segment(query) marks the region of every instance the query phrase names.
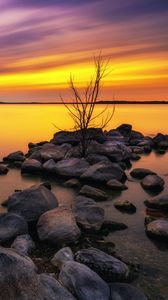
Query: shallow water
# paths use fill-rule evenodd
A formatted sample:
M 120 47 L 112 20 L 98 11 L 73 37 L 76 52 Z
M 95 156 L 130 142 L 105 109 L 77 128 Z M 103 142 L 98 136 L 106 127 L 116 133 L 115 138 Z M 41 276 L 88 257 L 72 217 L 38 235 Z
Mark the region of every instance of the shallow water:
M 128 261 L 142 265 L 142 270 L 136 284 L 141 286 L 148 294 L 150 300 L 168 300 L 168 294 L 167 280 L 168 276 L 168 247 L 163 243 L 156 243 L 146 236 L 144 228 L 144 220 L 146 213 L 143 201 L 152 195 L 144 191 L 138 181 L 126 181 L 129 188 L 121 193 L 116 193 L 110 194 L 110 200 L 99 204 L 105 208 L 107 217 L 113 220 L 126 223 L 129 229 L 114 232 L 107 236 L 106 239 L 114 242 L 116 246 L 116 253 Z M 56 130 L 52 124 L 53 123 L 64 129 L 68 129 L 69 120 L 62 105 L 6 105 L 4 106 L 0 105 L 0 141 L 1 145 L 0 152 L 0 159 L 11 151 L 20 150 L 27 151 L 27 144 L 30 142 L 37 142 L 43 140 L 49 140 Z M 109 129 L 124 123 L 132 123 L 135 130 L 139 130 L 145 134 L 155 134 L 158 132 L 168 133 L 168 123 L 167 121 L 168 113 L 166 105 L 138 105 L 130 106 L 120 105 L 116 108 L 116 112 L 111 124 L 109 124 Z M 4 200 L 17 189 L 23 189 L 37 183 L 48 179 L 30 176 L 22 176 L 18 169 L 11 169 L 7 175 L 0 177 L 0 203 Z M 168 153 L 163 155 L 158 155 L 153 152 L 148 155 L 143 155 L 139 161 L 133 163 L 133 168 L 138 167 L 150 168 L 163 177 L 166 183 L 163 193 L 168 192 Z M 75 193 L 72 189 L 64 188 L 58 179 L 52 179 L 52 187 L 61 205 L 71 206 Z M 131 215 L 121 212 L 114 208 L 113 201 L 119 197 L 131 201 L 136 205 L 137 209 L 136 213 Z M 127 171 L 129 173 L 131 169 Z

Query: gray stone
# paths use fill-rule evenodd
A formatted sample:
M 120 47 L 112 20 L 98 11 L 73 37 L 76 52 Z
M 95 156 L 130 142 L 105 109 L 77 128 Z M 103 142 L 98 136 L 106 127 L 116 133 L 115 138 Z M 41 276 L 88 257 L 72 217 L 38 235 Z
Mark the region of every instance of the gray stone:
M 165 183 L 163 179 L 157 175 L 147 175 L 149 176 L 145 176 L 145 177 L 141 182 L 141 184 L 144 189 L 153 191 L 162 190 L 164 186 L 164 182 Z
M 41 241 L 46 241 L 56 245 L 72 243 L 76 241 L 79 237 L 80 235 L 80 231 L 76 223 L 75 218 L 71 210 L 64 208 L 59 207 L 49 211 L 43 214 L 39 219 L 37 225 L 37 229 L 38 235 Z
M 79 299 L 82 300 L 94 300 L 92 299 L 101 300 L 109 300 L 110 293 L 109 292 L 109 288 L 107 284 L 93 271 L 86 266 L 77 262 L 71 261 L 69 261 L 63 265 L 62 269 L 59 275 L 59 281 L 71 292 Z
M 28 232 L 28 228 L 27 223 L 24 218 L 16 214 L 12 213 L 1 213 L 0 216 L 0 244 L 4 243 L 8 241 L 14 240 L 17 236 Z
M 109 283 L 110 291 L 110 296 L 109 300 L 147 300 L 147 298 L 141 289 L 138 288 L 126 283 L 111 283 L 110 285 Z
M 65 247 L 61 249 L 57 252 L 55 254 L 51 260 L 51 263 L 55 266 L 59 268 L 61 270 L 62 267 L 64 263 L 66 263 L 68 261 L 72 261 L 74 260 L 74 256 L 72 251 L 71 248 L 67 247 Z
M 145 205 L 149 208 L 158 209 L 165 211 L 168 211 L 168 194 L 164 194 L 162 195 L 153 197 L 149 199 L 144 201 Z
M 156 173 L 151 170 L 143 168 L 136 168 L 134 169 L 130 172 L 131 176 L 135 178 L 142 179 L 147 176 L 150 175 L 155 175 Z
M 136 206 L 135 208 L 134 204 L 127 200 L 118 199 L 114 201 L 114 206 L 118 209 L 122 211 L 127 212 L 133 213 L 136 212 Z
M 115 281 L 122 281 L 127 280 L 129 273 L 129 269 L 126 264 L 121 261 L 113 256 L 109 255 L 106 253 L 98 249 L 94 248 L 89 248 L 87 249 L 83 249 L 79 251 L 75 254 L 75 260 L 81 263 L 85 264 L 94 271 L 102 278 L 106 281 L 108 282 Z
M 42 165 L 38 160 L 34 159 L 27 159 L 22 163 L 21 168 L 21 172 L 24 173 L 33 173 L 40 172 L 42 169 Z
M 27 255 L 31 254 L 32 250 L 36 249 L 35 248 L 35 244 L 32 239 L 30 235 L 28 234 L 25 234 L 17 236 L 12 245 L 11 246 L 12 248 L 16 250 L 19 254 L 29 256 Z
M 22 216 L 29 222 L 38 220 L 39 217 L 45 212 L 58 206 L 58 202 L 54 194 L 49 190 L 45 187 L 41 185 L 36 185 L 19 192 L 17 192 L 10 196 L 9 196 L 7 204 L 8 208 L 8 211 L 11 212 L 16 213 Z
M 159 239 L 163 239 L 167 241 L 168 241 L 168 219 L 160 219 L 153 221 L 148 224 L 147 224 L 146 228 L 146 232 L 151 236 Z
M 107 183 L 107 185 L 110 189 L 115 190 L 119 190 L 120 191 L 128 189 L 128 187 L 124 184 L 123 184 L 119 181 L 115 179 L 111 179 L 113 180 L 109 180 Z
M 110 180 L 111 179 L 115 179 L 120 180 L 126 177 L 126 176 L 123 170 L 118 164 L 114 163 L 104 162 L 100 162 L 102 163 L 98 163 L 89 167 L 81 176 L 82 179 L 86 179 L 92 181 L 100 182 L 104 183 Z
M 56 169 L 56 173 L 59 175 L 67 177 L 78 177 L 84 173 L 89 167 L 90 166 L 88 162 L 83 158 L 73 158 L 69 159 L 63 160 L 59 162 L 57 162 L 55 167 Z
M 104 201 L 108 199 L 108 198 L 107 194 L 103 191 L 97 188 L 91 186 L 85 185 L 80 189 L 79 194 L 86 196 L 86 197 L 94 199 L 98 201 Z

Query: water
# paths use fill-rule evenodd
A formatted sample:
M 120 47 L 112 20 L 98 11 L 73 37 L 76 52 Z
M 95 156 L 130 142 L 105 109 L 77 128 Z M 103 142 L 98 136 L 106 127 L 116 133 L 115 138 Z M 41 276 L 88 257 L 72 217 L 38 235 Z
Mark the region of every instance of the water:
M 168 299 L 168 294 L 167 281 L 168 271 L 167 246 L 163 243 L 157 243 L 147 237 L 144 228 L 144 220 L 146 213 L 143 201 L 151 196 L 142 189 L 138 181 L 134 182 L 126 181 L 129 188 L 121 193 L 111 194 L 110 200 L 103 203 L 98 204 L 104 207 L 107 217 L 113 220 L 126 223 L 129 226 L 127 230 L 111 233 L 106 239 L 114 242 L 116 246 L 116 252 L 125 259 L 135 263 L 141 264 L 143 268 L 136 284 L 141 286 L 149 296 L 150 300 L 164 300 Z M 72 123 L 63 105 L 0 105 L 0 141 L 1 145 L 0 150 L 0 160 L 5 155 L 12 151 L 19 150 L 27 151 L 27 144 L 30 142 L 36 142 L 44 140 L 50 140 L 56 130 L 52 123 L 63 129 L 67 129 L 72 128 Z M 134 129 L 148 135 L 154 135 L 158 132 L 168 133 L 168 106 L 164 105 L 117 105 L 114 117 L 108 127 L 108 129 L 113 128 L 123 123 L 128 123 L 132 124 Z M 37 183 L 39 183 L 47 179 L 38 177 L 28 176 L 22 176 L 17 169 L 11 169 L 7 175 L 0 177 L 0 203 L 4 200 L 16 189 L 23 189 Z M 168 153 L 164 155 L 158 155 L 153 152 L 151 154 L 142 156 L 141 160 L 133 163 L 133 168 L 138 167 L 150 168 L 163 177 L 166 183 L 163 193 L 168 192 Z M 57 180 L 52 180 L 52 187 L 61 205 L 70 206 L 75 193 L 72 189 L 64 188 L 62 184 Z M 113 205 L 113 201 L 118 198 L 127 199 L 135 204 L 137 208 L 136 214 L 131 215 L 122 213 L 115 209 Z M 97 112 L 101 110 L 102 106 L 96 106 Z

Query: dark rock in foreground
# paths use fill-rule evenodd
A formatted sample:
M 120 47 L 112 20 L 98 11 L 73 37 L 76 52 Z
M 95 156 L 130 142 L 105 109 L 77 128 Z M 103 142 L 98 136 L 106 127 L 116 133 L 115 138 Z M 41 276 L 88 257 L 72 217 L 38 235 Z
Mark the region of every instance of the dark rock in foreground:
M 111 283 L 110 285 L 109 283 L 110 291 L 110 296 L 109 300 L 147 300 L 147 298 L 144 294 L 142 290 L 131 285 L 126 283 Z
M 76 223 L 75 218 L 71 210 L 64 208 L 59 207 L 61 208 L 56 208 L 45 213 L 40 217 L 38 222 L 37 225 L 37 229 L 38 235 L 41 241 L 46 241 L 56 245 L 72 243 L 76 241 L 79 237 L 80 235 L 80 231 Z
M 45 212 L 58 206 L 58 202 L 54 194 L 44 186 L 40 185 L 36 185 L 19 192 L 15 192 L 13 195 L 9 196 L 7 204 L 8 210 L 10 212 L 12 212 L 18 214 L 22 216 L 29 222 L 38 220 L 39 217 Z
M 102 278 L 106 281 L 108 282 L 115 281 L 123 281 L 127 280 L 129 274 L 129 270 L 126 264 L 114 257 L 105 253 L 105 252 L 99 250 L 99 249 L 94 248 L 90 248 L 88 249 L 83 249 L 79 251 L 75 254 L 75 259 L 79 262 L 85 264 L 94 271 Z
M 149 199 L 144 201 L 144 203 L 148 208 L 159 209 L 164 211 L 168 211 L 168 194 L 164 194 L 162 195 L 153 197 Z
M 21 172 L 24 173 L 33 173 L 40 172 L 42 169 L 42 165 L 38 160 L 34 159 L 27 159 L 22 163 L 21 168 Z
M 25 234 L 17 236 L 17 238 L 16 238 L 11 246 L 14 250 L 18 252 L 19 254 L 27 256 L 30 254 L 31 254 L 32 250 L 35 249 L 35 245 L 30 235 L 28 234 Z
M 122 230 L 124 230 L 128 228 L 126 224 L 114 221 L 109 220 L 105 220 L 102 225 L 101 229 L 107 229 L 111 231 Z
M 150 234 L 148 235 L 159 239 L 163 239 L 168 242 L 168 219 L 159 219 L 154 221 L 153 221 L 148 224 L 147 223 L 146 230 L 147 234 Z
M 59 281 L 72 293 L 78 298 L 76 299 L 85 300 L 94 300 L 92 299 L 101 300 L 109 300 L 110 293 L 109 292 L 109 288 L 107 284 L 93 271 L 86 266 L 77 262 L 71 261 L 67 261 L 63 266 L 61 271 L 59 275 Z
M 107 200 L 108 197 L 107 194 L 103 191 L 97 188 L 91 186 L 85 185 L 84 185 L 81 189 L 79 193 L 82 195 L 83 195 L 89 198 L 92 198 L 98 201 L 103 201 Z
M 81 186 L 80 182 L 77 178 L 74 178 L 70 179 L 65 182 L 64 181 L 64 185 L 65 187 L 76 188 Z
M 164 180 L 162 178 L 157 175 L 147 175 L 149 176 L 145 176 L 145 177 L 141 182 L 142 187 L 147 190 L 155 191 L 159 191 L 163 189 L 164 185 Z
M 117 199 L 119 200 L 115 200 L 114 202 L 114 206 L 118 209 L 122 211 L 133 213 L 136 212 L 136 206 L 135 208 L 134 204 L 127 200 Z
M 132 170 L 130 174 L 131 174 L 131 176 L 138 179 L 142 179 L 148 175 L 155 175 L 156 173 L 151 170 L 143 168 L 136 168 Z
M 72 261 L 74 260 L 74 256 L 72 251 L 71 248 L 67 247 L 65 247 L 61 249 L 56 253 L 55 254 L 51 260 L 51 263 L 55 266 L 56 266 L 61 270 L 64 263 L 66 263 L 68 261 Z
M 119 181 L 115 179 L 111 179 L 113 180 L 109 180 L 107 183 L 107 186 L 112 190 L 116 190 L 120 191 L 128 189 L 128 187 L 124 184 L 123 184 Z
M 68 159 L 62 160 L 56 163 L 55 168 L 55 170 L 56 174 L 67 177 L 78 177 L 84 173 L 89 167 L 90 166 L 88 162 L 83 158 L 70 158 L 72 159 Z
M 10 241 L 16 238 L 17 236 L 28 232 L 28 228 L 27 223 L 24 218 L 16 214 L 12 213 L 4 213 L 0 214 L 0 244 L 2 244 L 8 241 Z

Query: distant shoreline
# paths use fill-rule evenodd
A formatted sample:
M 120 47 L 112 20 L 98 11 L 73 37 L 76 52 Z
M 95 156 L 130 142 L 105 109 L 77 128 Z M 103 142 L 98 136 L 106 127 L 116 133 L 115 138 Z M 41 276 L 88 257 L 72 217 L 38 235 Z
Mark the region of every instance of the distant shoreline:
M 103 100 L 101 101 L 97 101 L 96 105 L 97 104 L 130 104 L 128 105 L 133 104 L 168 104 L 168 101 L 136 101 L 123 101 L 125 100 L 111 101 Z M 33 102 L 35 101 L 29 102 L 5 102 L 1 101 L 0 104 L 1 105 L 12 105 L 10 104 L 19 105 L 56 105 L 54 104 L 58 105 L 63 104 L 62 102 Z M 66 102 L 66 104 L 72 104 L 72 102 Z

